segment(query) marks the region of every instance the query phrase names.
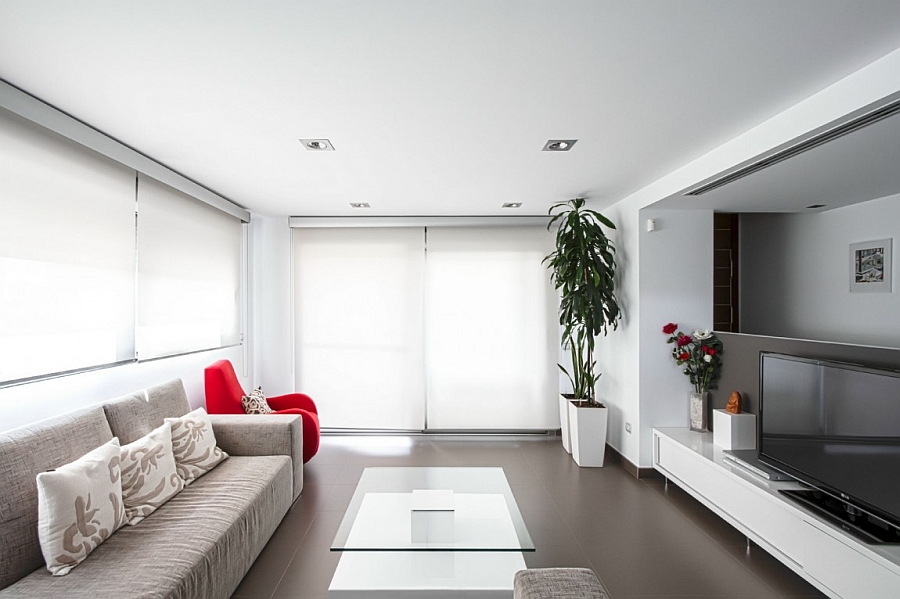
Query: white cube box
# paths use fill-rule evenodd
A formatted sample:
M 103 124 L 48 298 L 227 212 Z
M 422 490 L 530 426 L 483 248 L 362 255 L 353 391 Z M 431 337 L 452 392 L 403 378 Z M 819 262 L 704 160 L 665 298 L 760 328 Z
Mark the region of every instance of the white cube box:
M 455 519 L 455 509 L 454 494 L 452 490 L 413 490 L 411 501 L 411 541 L 415 543 L 434 543 L 441 544 L 452 543 L 454 539 Z
M 756 415 L 747 413 L 733 414 L 721 409 L 714 409 L 713 414 L 713 429 L 715 445 L 728 449 L 756 449 Z

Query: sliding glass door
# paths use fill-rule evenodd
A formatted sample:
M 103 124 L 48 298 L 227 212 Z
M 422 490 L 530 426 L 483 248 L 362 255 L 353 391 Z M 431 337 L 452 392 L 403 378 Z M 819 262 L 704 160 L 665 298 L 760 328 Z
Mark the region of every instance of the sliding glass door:
M 543 227 L 485 227 L 429 228 L 426 276 L 426 364 L 427 424 L 430 429 L 471 430 L 548 429 L 560 426 L 556 401 L 558 382 L 556 361 L 558 353 L 557 300 L 542 260 L 552 249 L 552 238 Z
M 316 397 L 323 428 L 410 430 L 536 430 L 558 428 L 557 385 L 558 333 L 556 323 L 557 298 L 541 259 L 552 250 L 552 236 L 541 226 L 471 227 L 422 226 L 389 228 L 294 228 L 295 369 L 297 389 Z
M 295 373 L 297 390 L 307 393 L 316 399 L 321 426 L 331 428 L 418 430 L 424 429 L 423 291 L 424 269 L 424 231 L 420 228 L 324 228 L 320 229 L 294 229 Z

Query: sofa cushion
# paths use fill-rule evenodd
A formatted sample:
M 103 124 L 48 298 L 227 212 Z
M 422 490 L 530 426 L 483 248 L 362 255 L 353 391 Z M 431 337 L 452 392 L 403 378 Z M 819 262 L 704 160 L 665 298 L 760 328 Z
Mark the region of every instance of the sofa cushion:
M 211 422 L 204 408 L 199 408 L 180 418 L 166 418 L 165 422 L 171 426 L 173 447 L 178 475 L 183 479 L 187 486 L 214 468 L 229 456 L 216 445 L 216 440 Z
M 278 525 L 291 504 L 291 463 L 287 456 L 261 456 L 257 457 L 233 457 L 188 487 L 136 526 L 124 526 L 98 548 L 80 565 L 64 577 L 54 577 L 42 568 L 0 592 L 0 598 L 64 597 L 68 599 L 124 599 L 144 597 L 225 599 L 231 595 Z
M 121 444 L 125 445 L 141 438 L 154 429 L 148 425 L 151 418 L 149 405 L 143 392 L 121 397 L 103 404 L 103 409 L 112 431 L 115 437 L 119 438 Z
M 271 414 L 275 411 L 269 405 L 265 395 L 260 386 L 249 394 L 242 396 L 241 401 L 242 407 L 245 413 L 254 415 L 261 414 Z
M 164 423 L 166 417 L 179 417 L 189 412 L 190 408 L 181 378 L 166 383 L 129 395 L 105 403 L 103 407 L 113 433 L 123 445 L 133 442 L 145 436 Z
M 148 388 L 146 390 L 148 401 L 151 405 L 155 415 L 159 418 L 175 417 L 179 417 L 184 415 L 191 411 L 191 409 L 183 383 L 181 379 L 175 379 L 168 382 Z
M 53 418 L 0 434 L 0 487 L 3 491 L 3 499 L 0 503 L 0 589 L 44 566 L 37 530 L 38 511 L 37 474 L 69 463 L 111 440 L 113 436 L 101 407 L 94 407 Z
M 51 471 L 39 473 L 36 479 L 39 503 L 38 532 L 42 551 L 48 570 L 55 575 L 65 575 L 80 563 L 105 540 L 124 524 L 125 516 L 123 507 L 120 462 L 120 446 L 117 438 L 112 440 L 71 463 L 63 465 Z
M 127 523 L 134 526 L 178 493 L 184 488 L 184 482 L 177 473 L 171 438 L 171 426 L 165 423 L 144 437 L 121 447 L 122 492 Z

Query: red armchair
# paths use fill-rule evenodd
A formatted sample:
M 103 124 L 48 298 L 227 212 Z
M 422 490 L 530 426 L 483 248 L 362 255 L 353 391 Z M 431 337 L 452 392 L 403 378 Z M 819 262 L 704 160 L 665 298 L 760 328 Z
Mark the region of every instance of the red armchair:
M 219 360 L 205 369 L 205 390 L 207 411 L 212 414 L 244 414 L 241 400 L 245 393 L 238 380 L 232 365 L 229 360 Z M 294 393 L 266 398 L 269 405 L 278 414 L 298 414 L 302 416 L 303 436 L 303 463 L 308 462 L 316 453 L 319 446 L 320 430 L 317 411 L 314 401 L 307 395 L 300 393 Z

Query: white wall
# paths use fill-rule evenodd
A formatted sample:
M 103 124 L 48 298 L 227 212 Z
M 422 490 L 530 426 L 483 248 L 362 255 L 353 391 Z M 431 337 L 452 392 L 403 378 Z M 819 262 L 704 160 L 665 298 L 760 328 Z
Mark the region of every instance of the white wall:
M 618 227 L 609 235 L 617 247 L 617 298 L 622 309 L 622 318 L 617 329 L 598 339 L 596 356 L 599 370 L 602 374 L 597 385 L 597 396 L 609 409 L 607 442 L 628 460 L 637 465 L 640 455 L 640 389 L 639 334 L 640 330 L 639 275 L 638 261 L 639 257 L 638 211 L 623 201 L 602 211 Z M 625 433 L 625 423 L 632 423 L 632 433 Z
M 689 394 L 692 389 L 688 378 L 670 356 L 672 346 L 666 343 L 667 336 L 662 333 L 663 326 L 670 322 L 678 324 L 681 331 L 689 334 L 698 329 L 713 329 L 713 211 L 665 211 L 649 208 L 640 211 L 640 275 L 640 307 L 641 319 L 639 353 L 640 359 L 640 434 L 642 441 L 640 448 L 640 464 L 652 463 L 651 444 L 652 428 L 671 426 L 685 427 L 689 425 Z M 656 229 L 648 233 L 646 225 L 647 218 L 655 221 Z
M 287 217 L 277 218 L 253 215 L 248 236 L 249 278 L 249 320 L 245 340 L 248 345 L 249 360 L 245 365 L 243 348 L 236 347 L 110 368 L 0 389 L 0 431 L 5 430 L 92 405 L 175 378 L 183 379 L 192 408 L 205 405 L 203 369 L 218 359 L 230 359 L 244 388 L 262 385 L 268 395 L 277 395 L 293 391 L 290 291 L 290 231 Z
M 242 368 L 242 347 L 223 349 L 121 366 L 0 389 L 0 431 L 9 429 L 89 406 L 176 378 L 183 380 L 192 408 L 205 405 L 203 373 L 205 367 L 219 359 L 230 359 L 240 375 Z
M 650 429 L 675 416 L 672 405 L 667 404 L 660 390 L 686 397 L 684 383 L 654 360 L 668 359 L 666 352 L 645 364 L 645 353 L 658 347 L 661 326 L 671 319 L 698 327 L 705 320 L 711 321 L 711 299 L 709 303 L 710 317 L 706 318 L 700 295 L 682 305 L 682 314 L 675 314 L 672 308 L 652 310 L 641 299 L 642 267 L 651 268 L 660 263 L 653 257 L 657 237 L 651 242 L 649 237 L 640 233 L 643 225 L 641 211 L 659 201 L 864 107 L 900 91 L 900 48 L 651 184 L 603 210 L 621 228 L 616 238 L 620 255 L 623 306 L 627 316 L 622 325 L 603 342 L 598 355 L 603 373 L 598 390 L 601 398 L 611 406 L 609 439 L 611 444 L 630 461 L 642 467 L 652 467 Z M 640 418 L 640 425 L 633 423 L 632 435 L 624 433 L 624 418 Z M 677 237 L 687 240 L 693 229 L 692 223 L 683 223 L 687 228 Z M 707 258 L 700 252 L 690 258 L 702 264 Z M 668 247 L 667 252 L 675 252 L 678 247 Z M 642 256 L 648 250 L 652 256 Z
M 254 214 L 250 224 L 250 332 L 252 363 L 251 379 L 253 387 L 262 386 L 264 392 L 270 396 L 294 392 L 292 320 L 291 289 L 291 232 L 288 217 L 269 217 Z
M 638 209 L 633 205 L 619 203 L 602 212 L 617 224 L 616 240 L 620 276 L 618 296 L 625 313 L 618 329 L 598 341 L 598 363 L 603 374 L 598 385 L 598 396 L 609 406 L 608 443 L 635 465 L 650 466 L 652 459 L 650 441 L 652 427 L 688 426 L 688 400 L 690 385 L 685 376 L 670 357 L 670 347 L 660 329 L 667 323 L 675 320 L 686 332 L 712 327 L 713 253 L 713 211 L 690 211 Z M 656 221 L 656 231 L 646 231 L 646 221 L 651 218 Z M 625 430 L 626 423 L 633 425 L 631 434 Z
M 743 332 L 766 335 L 892 347 L 900 347 L 900 299 L 897 263 L 893 263 L 894 293 L 849 293 L 850 266 L 849 244 L 893 237 L 895 257 L 900 249 L 900 194 L 828 211 L 808 214 L 747 214 L 741 216 L 740 254 L 741 258 L 741 327 Z

